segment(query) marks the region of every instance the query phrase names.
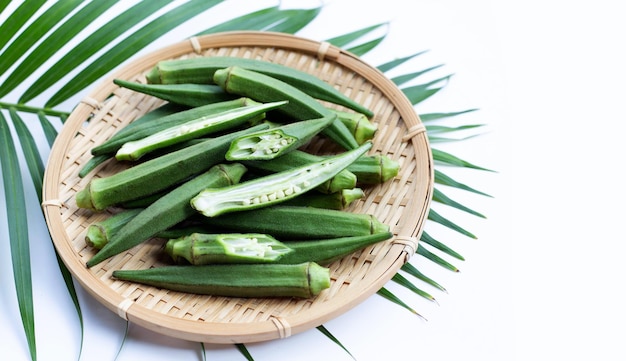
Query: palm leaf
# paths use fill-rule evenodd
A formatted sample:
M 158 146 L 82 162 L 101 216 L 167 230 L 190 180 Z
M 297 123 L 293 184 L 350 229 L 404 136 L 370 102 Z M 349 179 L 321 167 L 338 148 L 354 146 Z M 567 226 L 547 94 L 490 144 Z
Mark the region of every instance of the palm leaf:
M 433 87 L 433 85 L 443 82 L 449 81 L 450 75 L 426 83 L 404 88 L 401 89 L 406 96 L 413 105 L 417 105 L 427 99 L 439 92 L 445 86 L 437 87 Z
M 23 25 L 27 23 L 30 19 L 46 2 L 45 0 L 32 0 L 34 1 L 24 2 L 0 25 L 0 49 L 4 48 L 9 41 L 19 30 Z M 9 3 L 3 5 L 4 9 Z
M 354 357 L 344 345 L 325 327 L 321 325 L 317 327 L 318 332 L 319 331 L 334 342 L 344 350 L 351 357 L 356 360 Z
M 436 167 L 434 171 L 434 183 L 448 186 L 466 191 L 484 196 L 491 197 L 489 194 L 485 193 L 474 188 L 468 185 L 455 180 L 451 177 L 442 172 Z
M 397 67 L 412 59 L 417 56 L 424 54 L 427 51 L 420 51 L 420 52 L 407 56 L 400 58 L 395 59 L 377 66 L 378 70 L 379 70 L 384 73 L 388 72 Z
M 467 110 L 454 112 L 432 113 L 420 114 L 420 119 L 424 122 L 428 122 L 441 119 L 448 118 L 464 114 L 471 112 L 477 111 L 479 109 L 469 109 Z
M 433 247 L 457 259 L 461 260 L 465 260 L 463 256 L 449 247 L 433 238 L 428 232 L 423 231 L 421 236 L 420 241 Z
M 433 192 L 433 201 L 435 201 L 444 204 L 482 218 L 486 218 L 486 216 L 469 208 L 469 207 L 463 205 L 453 200 L 447 196 L 440 190 L 436 187 Z
M 183 22 L 218 4 L 221 0 L 191 0 L 168 12 L 166 16 L 162 16 L 150 22 L 120 42 L 100 56 L 93 62 L 86 67 L 70 80 L 46 102 L 46 107 L 54 107 L 94 82 L 120 64 L 135 54 L 137 49 L 141 49 L 149 44 Z
M 343 48 L 347 47 L 351 43 L 374 31 L 387 24 L 388 23 L 381 23 L 362 28 L 345 34 L 327 39 L 326 41 L 338 47 Z
M 235 346 L 240 353 L 249 361 L 253 361 L 253 358 L 244 344 L 240 343 L 236 344 L 235 345 Z
M 455 223 L 439 214 L 431 208 L 428 214 L 428 219 L 460 233 L 468 237 L 475 239 L 477 238 L 475 235 L 461 227 Z
M 9 239 L 14 280 L 23 327 L 26 337 L 31 358 L 36 360 L 36 350 L 34 314 L 30 256 L 26 204 L 22 182 L 19 163 L 14 142 L 5 116 L 0 111 L 0 163 L 2 168 L 3 182 L 8 220 Z
M 417 249 L 416 253 L 422 256 L 440 266 L 441 266 L 446 269 L 450 270 L 454 272 L 459 272 L 459 269 L 455 266 L 433 253 L 426 249 L 424 246 L 420 245 Z
M 377 291 L 377 294 L 394 303 L 404 308 L 415 315 L 416 315 L 423 318 L 417 311 L 412 308 L 398 297 L 388 290 L 388 289 L 384 287 Z
M 24 30 L 4 51 L 0 57 L 0 73 L 3 73 L 11 66 L 24 54 L 40 39 L 66 16 L 78 7 L 82 1 L 80 0 L 66 0 L 57 2 L 51 6 L 39 17 Z M 7 94 L 0 91 L 0 96 Z M 56 46 L 54 45 L 46 45 L 49 46 Z
M 429 72 L 437 69 L 443 66 L 444 65 L 436 65 L 423 70 L 418 71 L 407 74 L 401 75 L 391 78 L 392 81 L 398 86 L 400 86 L 415 79 L 416 78 Z
M 396 273 L 392 278 L 392 282 L 393 281 L 412 291 L 416 294 L 430 301 L 435 301 L 435 298 L 431 295 L 415 286 L 415 285 L 401 274 L 400 273 Z
M 347 51 L 351 52 L 353 54 L 358 56 L 362 56 L 366 54 L 368 52 L 373 49 L 378 45 L 385 39 L 386 35 L 386 34 L 382 36 L 373 40 L 367 42 L 347 49 Z
M 446 289 L 432 279 L 428 277 L 418 270 L 414 265 L 407 261 L 401 268 L 401 270 L 418 279 L 442 291 L 446 292 Z
M 126 10 L 121 14 L 115 17 L 88 36 L 65 54 L 30 86 L 21 96 L 19 100 L 20 103 L 26 103 L 48 89 L 54 84 L 73 70 L 77 68 L 93 55 L 109 44 L 119 36 L 170 2 L 166 0 L 152 0 L 150 1 L 143 1 Z M 64 38 L 63 40 L 67 42 L 68 38 Z M 45 47 L 42 52 L 46 52 Z
M 471 163 L 449 153 L 444 151 L 432 148 L 434 149 L 431 149 L 434 161 L 443 164 L 455 166 L 470 168 L 480 170 L 493 172 L 493 170 L 490 170 Z

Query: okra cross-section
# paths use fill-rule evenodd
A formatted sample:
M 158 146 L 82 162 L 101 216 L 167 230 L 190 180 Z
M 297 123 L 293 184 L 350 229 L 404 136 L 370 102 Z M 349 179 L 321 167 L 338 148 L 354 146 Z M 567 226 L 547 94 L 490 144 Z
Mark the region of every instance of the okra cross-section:
M 192 207 L 207 217 L 213 217 L 225 213 L 263 207 L 282 202 L 297 196 L 314 188 L 331 178 L 344 169 L 366 152 L 372 147 L 372 143 L 368 142 L 355 149 L 328 158 L 322 161 L 247 181 L 231 186 L 218 189 L 210 188 L 204 190 L 191 200 Z
M 263 263 L 274 262 L 293 251 L 289 247 L 269 235 L 253 233 L 234 233 L 214 234 L 194 233 L 190 235 L 168 240 L 165 249 L 166 253 L 177 263 L 182 263 L 183 260 L 193 265 L 227 263 Z

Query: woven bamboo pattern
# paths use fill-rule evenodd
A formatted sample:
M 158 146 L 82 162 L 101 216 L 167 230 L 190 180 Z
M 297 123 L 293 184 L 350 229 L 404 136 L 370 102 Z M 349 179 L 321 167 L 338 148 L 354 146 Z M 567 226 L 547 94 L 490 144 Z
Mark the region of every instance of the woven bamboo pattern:
M 172 45 L 133 61 L 112 75 L 80 102 L 67 120 L 52 149 L 44 180 L 44 213 L 56 250 L 75 278 L 93 297 L 122 318 L 157 332 L 182 339 L 214 343 L 245 343 L 283 338 L 320 325 L 353 307 L 380 289 L 414 253 L 429 209 L 433 184 L 432 158 L 424 127 L 409 101 L 399 89 L 379 71 L 353 55 L 329 44 L 284 34 L 263 32 L 229 32 L 194 38 Z M 401 169 L 397 177 L 379 186 L 364 187 L 365 197 L 351 205 L 348 211 L 372 214 L 390 226 L 395 237 L 331 264 L 331 287 L 313 299 L 265 298 L 234 298 L 197 295 L 170 291 L 112 279 L 110 274 L 117 269 L 135 269 L 167 265 L 162 251 L 164 240 L 153 239 L 88 269 L 84 264 L 96 252 L 84 242 L 88 225 L 109 216 L 115 209 L 100 213 L 77 208 L 74 197 L 93 177 L 104 177 L 121 170 L 124 166 L 114 161 L 103 164 L 84 178 L 77 177 L 81 167 L 91 158 L 90 149 L 106 140 L 118 130 L 147 112 L 163 104 L 161 100 L 116 86 L 111 82 L 114 78 L 145 82 L 145 73 L 160 60 L 216 55 L 255 58 L 290 66 L 316 75 L 375 112 L 372 122 L 379 126 L 371 153 L 382 153 L 400 162 Z M 307 146 L 309 151 L 319 153 L 333 151 L 322 138 L 314 140 Z

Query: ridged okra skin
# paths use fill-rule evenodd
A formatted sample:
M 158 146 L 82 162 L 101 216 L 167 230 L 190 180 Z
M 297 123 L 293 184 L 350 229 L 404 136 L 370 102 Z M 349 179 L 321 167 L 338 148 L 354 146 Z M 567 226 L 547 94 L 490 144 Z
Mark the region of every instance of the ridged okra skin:
M 271 102 L 283 100 L 288 100 L 288 104 L 278 110 L 293 119 L 303 120 L 319 118 L 330 116 L 334 112 L 324 106 L 316 99 L 297 88 L 276 78 L 235 66 L 219 70 L 214 73 L 214 82 L 223 88 L 229 93 L 251 98 L 260 102 Z M 347 150 L 354 149 L 359 146 L 351 131 L 336 117 L 332 122 L 322 133 Z
M 316 190 L 305 193 L 281 204 L 285 205 L 311 207 L 338 210 L 342 210 L 346 208 L 354 201 L 360 199 L 365 195 L 361 188 L 352 188 L 350 189 L 342 189 L 332 193 L 323 193 Z
M 356 149 L 339 154 L 318 162 L 246 181 L 232 186 L 219 189 L 213 189 L 209 188 L 204 190 L 191 200 L 192 206 L 202 214 L 208 217 L 213 217 L 226 213 L 235 212 L 265 207 L 288 200 L 317 187 L 322 183 L 328 180 L 344 169 L 356 159 L 364 154 L 371 148 L 372 144 L 368 142 Z
M 196 214 L 189 202 L 199 191 L 206 187 L 224 187 L 237 183 L 246 171 L 245 167 L 237 162 L 231 164 L 219 164 L 212 167 L 206 172 L 187 181 L 163 196 L 133 217 L 116 232 L 111 235 L 107 244 L 87 262 L 87 267 L 91 267 L 106 259 L 129 249 Z
M 273 264 L 237 264 L 193 266 L 168 266 L 139 270 L 117 270 L 113 272 L 113 277 L 119 279 L 176 291 L 199 294 L 233 297 L 287 297 L 310 298 L 315 297 L 322 291 L 330 286 L 330 273 L 329 269 L 311 262 L 293 265 Z
M 76 194 L 76 202 L 79 207 L 100 211 L 110 206 L 141 198 L 162 191 L 191 177 L 207 170 L 214 165 L 222 162 L 232 140 L 241 135 L 268 128 L 267 124 L 260 124 L 243 130 L 207 140 L 198 144 L 150 160 L 132 167 L 110 176 L 91 180 L 86 187 Z
M 121 79 L 113 79 L 115 84 L 128 89 L 141 93 L 153 96 L 171 103 L 193 107 L 198 107 L 213 103 L 236 99 L 235 96 L 227 93 L 219 86 L 210 84 L 146 84 L 135 82 L 126 81 Z
M 199 217 L 201 224 L 209 229 L 229 230 L 237 232 L 269 234 L 282 241 L 309 239 L 335 238 L 353 236 L 358 236 L 389 232 L 389 226 L 381 222 L 374 215 L 310 207 L 276 205 L 270 207 L 262 208 L 251 211 L 237 212 L 214 217 Z
M 369 117 L 373 116 L 372 111 L 352 99 L 318 77 L 291 67 L 262 60 L 233 57 L 224 57 L 213 56 L 205 57 L 160 61 L 147 75 L 147 82 L 154 84 L 198 83 L 213 84 L 213 74 L 218 70 L 232 66 L 236 66 L 271 76 L 302 90 L 309 95 L 315 98 L 344 106 L 349 109 L 362 113 Z

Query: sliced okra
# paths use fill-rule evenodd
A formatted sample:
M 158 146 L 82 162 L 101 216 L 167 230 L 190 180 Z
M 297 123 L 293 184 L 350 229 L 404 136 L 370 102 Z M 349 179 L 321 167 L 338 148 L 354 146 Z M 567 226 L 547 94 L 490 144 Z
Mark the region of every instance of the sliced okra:
M 372 146 L 370 141 L 355 149 L 325 159 L 319 162 L 247 181 L 231 186 L 218 189 L 205 189 L 192 199 L 191 203 L 194 208 L 207 217 L 213 217 L 224 213 L 233 212 L 264 207 L 291 199 L 316 187 L 344 169 L 355 160 L 369 150 Z

